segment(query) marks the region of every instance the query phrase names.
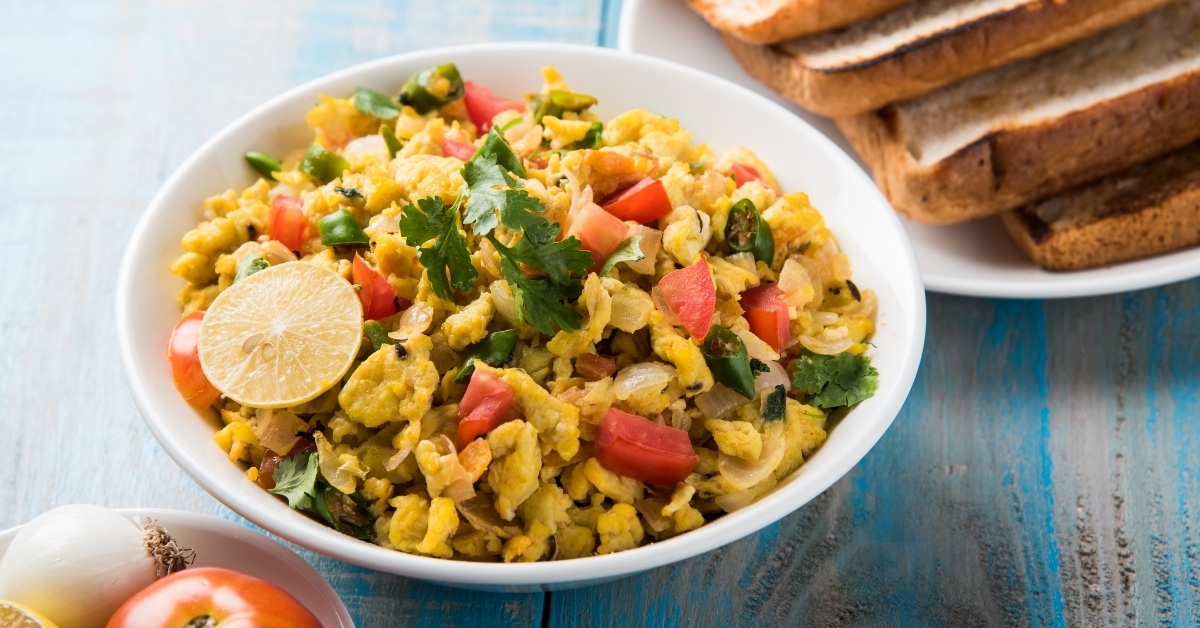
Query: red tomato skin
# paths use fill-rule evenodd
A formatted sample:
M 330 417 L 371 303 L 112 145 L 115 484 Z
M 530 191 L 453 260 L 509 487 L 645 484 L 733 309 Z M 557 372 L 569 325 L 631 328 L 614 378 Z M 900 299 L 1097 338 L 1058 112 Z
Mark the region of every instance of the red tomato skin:
M 489 88 L 466 80 L 465 85 L 464 101 L 469 117 L 482 134 L 487 133 L 492 126 L 492 121 L 495 115 L 507 110 L 525 111 L 526 107 L 523 102 L 507 100 L 493 95 Z
M 365 320 L 378 320 L 396 313 L 396 297 L 395 292 L 390 283 L 379 273 L 370 267 L 367 262 L 356 252 L 352 265 L 352 281 L 361 287 L 358 293 L 363 307 Z
M 505 421 L 514 397 L 514 391 L 508 383 L 491 374 L 476 368 L 458 407 L 459 420 L 456 445 L 460 451 L 476 438 L 490 431 Z
M 442 138 L 441 147 L 444 156 L 449 157 L 454 157 L 464 162 L 469 161 L 475 154 L 476 148 L 473 144 L 449 138 Z
M 664 185 L 661 180 L 647 177 L 601 203 L 602 208 L 622 220 L 630 220 L 644 224 L 654 221 L 671 213 L 673 209 Z
M 284 589 L 264 580 L 228 569 L 213 567 L 191 567 L 160 579 L 127 600 L 108 621 L 107 628 L 185 628 L 192 620 L 208 616 L 215 620 L 215 626 L 221 628 L 321 628 L 320 622 L 304 605 Z
M 775 284 L 764 284 L 742 292 L 739 301 L 752 332 L 778 352 L 792 345 L 788 307 L 781 299 L 782 290 Z
M 168 360 L 177 389 L 188 402 L 198 407 L 208 407 L 220 396 L 220 392 L 209 382 L 202 369 L 197 346 L 198 332 L 204 315 L 203 311 L 195 311 L 182 318 L 171 333 L 168 345 Z
M 298 198 L 280 193 L 272 199 L 268 229 L 271 237 L 281 243 L 290 250 L 299 251 L 308 237 L 308 221 L 304 214 L 302 201 Z
M 663 277 L 657 286 L 672 312 L 688 331 L 691 336 L 698 340 L 703 339 L 709 330 L 715 311 L 715 285 L 706 259 L 702 258 L 692 265 L 672 271 Z
M 574 236 L 580 240 L 582 249 L 591 253 L 594 261 L 591 272 L 597 271 L 628 235 L 629 226 L 615 216 L 594 205 L 589 204 L 579 211 L 572 221 L 564 237 Z
M 687 478 L 698 462 L 698 458 L 686 432 L 664 425 L 657 424 L 642 417 L 624 412 L 616 408 L 610 408 L 599 426 L 595 443 L 597 461 L 609 471 L 647 483 L 662 486 L 672 486 Z
M 731 166 L 731 173 L 734 179 L 736 186 L 740 188 L 743 185 L 752 181 L 760 181 L 767 185 L 765 180 L 755 167 L 735 162 Z

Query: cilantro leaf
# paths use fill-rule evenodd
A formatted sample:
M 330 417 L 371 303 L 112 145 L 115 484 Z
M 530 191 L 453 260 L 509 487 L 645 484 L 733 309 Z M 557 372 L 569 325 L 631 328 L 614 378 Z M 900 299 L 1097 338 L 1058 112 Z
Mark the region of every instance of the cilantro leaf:
M 614 269 L 617 263 L 624 262 L 635 262 L 644 258 L 644 254 L 640 247 L 641 235 L 636 235 L 624 240 L 614 251 L 605 262 L 599 273 L 601 277 L 605 276 Z
M 557 240 L 552 236 L 547 241 L 539 243 L 526 232 L 526 236 L 505 252 L 516 261 L 545 273 L 553 283 L 562 285 L 575 284 L 581 285 L 581 279 L 585 276 L 587 271 L 594 263 L 591 253 L 582 249 L 580 240 L 573 236 L 563 240 Z M 558 225 L 554 224 L 553 231 L 557 235 Z
M 493 161 L 507 172 L 511 172 L 515 177 L 525 178 L 527 174 L 521 159 L 514 153 L 501 134 L 499 130 L 493 127 L 484 140 L 483 144 L 478 150 L 478 157 L 494 157 Z M 514 181 L 509 179 L 511 185 Z
M 843 353 L 832 356 L 805 353 L 796 361 L 797 369 L 793 375 L 793 386 L 807 394 L 803 402 L 825 409 L 833 409 L 855 405 L 873 395 L 878 385 L 878 373 L 866 356 Z
M 386 120 L 398 117 L 401 112 L 400 106 L 391 97 L 368 88 L 358 87 L 351 100 L 352 104 L 362 113 Z
M 460 172 L 467 185 L 468 202 L 462 222 L 472 225 L 475 235 L 481 235 L 494 229 L 498 223 L 497 211 L 507 204 L 511 180 L 497 164 L 495 156 L 479 154 L 466 162 Z
M 577 281 L 571 284 L 556 283 L 549 278 L 532 278 L 525 273 L 510 250 L 490 237 L 500 253 L 501 270 L 513 292 L 517 319 L 523 324 L 528 325 L 547 335 L 555 334 L 554 324 L 563 331 L 571 332 L 579 329 L 581 317 L 577 312 L 562 302 L 578 299 L 582 289 L 582 282 Z
M 417 249 L 418 259 L 429 272 L 430 283 L 438 297 L 448 300 L 452 298 L 451 287 L 461 290 L 468 290 L 472 285 L 478 273 L 472 265 L 465 235 L 457 228 L 458 202 L 446 208 L 439 197 L 428 197 L 418 200 L 418 208 L 410 204 L 403 208 L 399 222 L 400 230 L 408 244 Z M 432 246 L 422 246 L 430 240 L 436 240 Z
M 292 509 L 306 509 L 312 507 L 312 500 L 316 493 L 315 487 L 318 477 L 318 460 L 316 455 L 311 452 L 303 452 L 284 458 L 274 472 L 275 487 L 267 490 L 272 493 L 284 496 Z

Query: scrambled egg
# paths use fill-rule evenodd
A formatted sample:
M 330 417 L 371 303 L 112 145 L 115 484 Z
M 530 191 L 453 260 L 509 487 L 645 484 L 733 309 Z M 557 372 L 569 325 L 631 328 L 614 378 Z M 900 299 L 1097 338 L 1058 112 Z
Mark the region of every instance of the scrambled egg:
M 204 309 L 239 277 L 246 259 L 259 258 L 262 264 L 317 263 L 358 282 L 357 255 L 394 290 L 396 313 L 376 320 L 384 336 L 364 340 L 355 366 L 319 398 L 276 414 L 221 399 L 214 404 L 222 421 L 214 441 L 253 479 L 269 489 L 282 473 L 283 456 L 316 458 L 307 497 L 319 500 L 338 529 L 395 550 L 435 557 L 482 561 L 560 560 L 621 551 L 690 531 L 767 493 L 826 441 L 826 411 L 801 402 L 804 392 L 794 390 L 767 416 L 764 392 L 715 411 L 711 404 L 731 389 L 717 385 L 723 376 L 667 304 L 658 283 L 677 268 L 707 263 L 715 292 L 713 321 L 738 335 L 750 357 L 780 371 L 803 351 L 818 353 L 823 346 L 860 356 L 874 331 L 875 294 L 852 283 L 849 263 L 805 193 L 783 191 L 770 167 L 744 146 L 718 156 L 672 118 L 636 108 L 603 122 L 552 68 L 545 69 L 545 89 L 522 111 L 504 111 L 490 121 L 527 172 L 513 187 L 545 207 L 540 214 L 566 234 L 582 211 L 648 178 L 659 181 L 671 208 L 655 220 L 625 222 L 642 257 L 621 262 L 601 276 L 599 259 L 565 303 L 578 314 L 579 328 L 544 335 L 520 316 L 523 294 L 507 282 L 498 247 L 518 247 L 522 236 L 509 225 L 482 237 L 462 212 L 450 224 L 468 244 L 475 280 L 449 298 L 438 297 L 433 280 L 447 269 L 426 267 L 421 261 L 437 243 L 413 244 L 399 228 L 408 207 L 430 197 L 452 208 L 469 194 L 461 146 L 484 147 L 481 125 L 458 100 L 425 114 L 393 102 L 398 113 L 386 120 L 361 110 L 350 99 L 324 95 L 306 117 L 316 144 L 346 160 L 341 176 L 323 183 L 299 168 L 303 147 L 284 157 L 280 169 L 241 191 L 229 190 L 205 201 L 204 220 L 182 236 L 182 252 L 169 269 L 186 283 L 177 297 L 184 312 Z M 598 440 L 613 409 L 681 430 L 697 456 L 692 472 L 672 486 L 657 486 L 606 467 Z M 780 286 L 793 344 L 776 348 L 757 335 L 741 298 L 765 282 Z M 771 231 L 773 259 L 733 252 L 725 239 L 732 205 L 750 199 Z M 273 238 L 273 201 L 280 193 L 301 199 L 306 240 L 294 251 Z M 317 224 L 347 208 L 370 242 L 350 248 L 323 244 Z M 476 378 L 492 381 L 508 395 L 493 415 L 468 413 L 482 404 L 466 392 Z M 517 346 L 500 360 L 476 353 L 495 333 L 516 328 Z M 751 167 L 760 177 L 739 186 L 731 174 L 735 163 Z M 531 257 L 521 261 L 530 281 L 542 279 Z M 434 92 L 451 93 L 444 77 Z M 495 422 L 468 428 L 480 416 Z

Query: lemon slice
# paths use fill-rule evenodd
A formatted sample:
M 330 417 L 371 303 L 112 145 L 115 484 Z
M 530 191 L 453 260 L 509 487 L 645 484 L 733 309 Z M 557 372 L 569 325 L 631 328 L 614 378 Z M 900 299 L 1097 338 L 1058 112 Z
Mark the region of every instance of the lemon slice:
M 0 626 L 7 628 L 57 628 L 53 622 L 35 611 L 17 603 L 4 600 L 0 600 Z
M 264 269 L 230 286 L 217 297 L 206 312 L 199 330 L 197 343 L 202 369 L 211 384 L 228 397 L 244 405 L 259 408 L 285 408 L 309 401 L 332 387 L 350 368 L 360 348 L 363 320 L 361 301 L 350 282 L 328 268 L 305 262 L 289 262 Z

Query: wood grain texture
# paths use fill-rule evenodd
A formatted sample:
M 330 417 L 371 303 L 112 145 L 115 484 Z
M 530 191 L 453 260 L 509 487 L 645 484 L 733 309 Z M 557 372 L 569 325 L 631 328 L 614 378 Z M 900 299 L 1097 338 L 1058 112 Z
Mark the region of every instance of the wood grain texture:
M 1117 296 L 1059 301 L 1010 301 L 930 295 L 928 345 L 912 395 L 892 428 L 860 465 L 816 500 L 758 534 L 691 560 L 605 585 L 547 594 L 492 594 L 458 590 L 363 569 L 295 548 L 331 581 L 361 626 L 502 626 L 705 625 L 950 625 L 954 626 L 1195 625 L 1200 622 L 1200 551 L 1195 528 L 1200 501 L 1200 279 Z M 0 191 L 0 263 L 0 499 L 0 529 L 17 525 L 54 506 L 71 502 L 182 509 L 240 520 L 188 479 L 157 445 L 132 405 L 117 357 L 112 298 L 118 262 L 138 216 L 167 176 L 201 143 L 248 109 L 296 84 L 348 65 L 397 52 L 453 43 L 524 39 L 611 44 L 619 2 L 537 0 L 337 3 L 309 0 L 288 6 L 263 0 L 40 2 L 3 1 L 0 25 Z

